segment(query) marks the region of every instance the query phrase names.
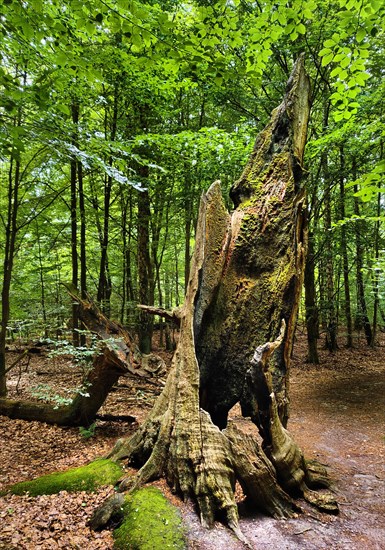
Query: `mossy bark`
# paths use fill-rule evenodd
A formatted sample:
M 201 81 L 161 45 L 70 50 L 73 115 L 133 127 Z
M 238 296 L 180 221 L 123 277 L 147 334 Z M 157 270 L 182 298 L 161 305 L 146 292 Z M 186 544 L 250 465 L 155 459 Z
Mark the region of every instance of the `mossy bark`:
M 244 172 L 231 191 L 236 208 L 232 215 L 226 212 L 219 184 L 215 182 L 201 201 L 195 248 L 184 306 L 180 311 L 180 338 L 166 385 L 147 420 L 131 438 L 118 441 L 109 456 L 113 459 L 127 459 L 140 468 L 136 476 L 122 481 L 120 490 L 133 489 L 156 477 L 165 476 L 172 487 L 186 497 L 194 497 L 198 503 L 203 523 L 211 526 L 217 510 L 225 511 L 228 523 L 241 539 L 234 489 L 237 479 L 259 509 L 275 517 L 292 517 L 297 509 L 290 495 L 309 494 L 309 500 L 322 506 L 323 499 L 309 492 L 306 483 L 310 478 L 303 455 L 285 428 L 288 416 L 288 370 L 302 282 L 306 245 L 306 233 L 303 222 L 304 194 L 300 181 L 309 109 L 309 82 L 301 57 L 295 65 L 283 103 L 273 112 L 271 121 L 257 139 L 254 151 Z M 263 440 L 262 447 L 227 420 L 228 411 L 237 402 L 241 403 L 243 414 L 255 421 Z M 329 494 L 326 506 L 337 508 Z M 315 473 L 311 479 L 312 485 L 318 481 Z

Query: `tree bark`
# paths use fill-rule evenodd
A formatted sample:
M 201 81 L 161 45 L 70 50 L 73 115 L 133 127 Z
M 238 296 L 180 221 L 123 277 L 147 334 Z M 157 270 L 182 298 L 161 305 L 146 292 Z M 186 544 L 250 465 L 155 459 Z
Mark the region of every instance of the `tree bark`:
M 304 276 L 305 296 L 306 318 L 308 349 L 308 354 L 307 361 L 312 364 L 319 364 L 319 359 L 317 347 L 317 341 L 319 337 L 319 318 L 316 300 L 315 269 L 314 250 L 314 239 L 313 234 L 309 231 L 308 240 L 308 248 Z
M 372 339 L 372 330 L 368 315 L 365 293 L 363 275 L 363 261 L 364 251 L 362 231 L 363 231 L 363 221 L 358 219 L 355 223 L 355 237 L 356 259 L 356 274 L 357 298 L 356 327 L 359 329 L 364 328 L 366 340 L 368 345 L 371 345 Z M 354 213 L 358 218 L 360 215 L 359 201 L 358 197 L 354 196 Z M 354 181 L 357 177 L 356 158 L 353 158 L 352 171 Z M 354 185 L 353 189 L 356 194 L 358 190 L 358 186 Z
M 20 179 L 20 160 L 15 160 L 15 170 L 13 170 L 14 161 L 12 157 L 10 161 L 8 187 L 8 207 L 6 229 L 6 236 L 1 299 L 1 310 L 2 314 L 1 319 L 0 344 L 0 396 L 5 396 L 7 392 L 6 379 L 6 341 L 7 327 L 10 315 L 10 294 L 13 266 L 16 246 L 17 226 L 17 218 L 19 202 L 18 198 Z
M 276 517 L 291 517 L 296 509 L 290 495 L 303 494 L 305 498 L 321 508 L 336 511 L 337 507 L 330 494 L 320 496 L 307 488 L 325 477 L 311 472 L 301 452 L 285 428 L 288 415 L 288 371 L 303 275 L 306 241 L 303 220 L 304 191 L 300 184 L 309 110 L 309 83 L 301 56 L 293 70 L 283 102 L 273 113 L 270 123 L 260 135 L 246 169 L 230 191 L 237 210 L 230 216 L 225 207 L 217 181 L 201 199 L 195 247 L 184 306 L 181 310 L 180 337 L 166 385 L 148 418 L 131 438 L 117 442 L 109 456 L 116 460 L 125 458 L 140 468 L 135 478 L 124 478 L 120 490 L 131 489 L 160 476 L 165 476 L 171 486 L 186 497 L 196 497 L 203 524 L 212 525 L 217 510 L 225 511 L 229 526 L 244 540 L 238 528 L 238 514 L 234 494 L 235 482 L 237 478 L 258 509 Z M 262 449 L 256 440 L 239 432 L 240 428 L 227 421 L 228 410 L 237 402 L 241 402 L 243 415 L 252 417 L 263 438 Z
M 380 220 L 382 205 L 381 182 L 379 181 L 377 185 L 378 186 L 377 203 L 377 219 L 374 230 L 374 257 L 375 263 L 372 276 L 373 286 L 373 294 L 374 298 L 373 305 L 373 321 L 372 325 L 373 327 L 371 343 L 373 349 L 376 345 L 377 327 L 378 319 L 379 301 L 380 297 L 379 292 L 379 280 L 380 268 L 378 264 L 380 255 Z M 380 149 L 380 159 L 383 159 L 383 143 L 381 140 Z
M 327 323 L 326 330 L 326 348 L 331 352 L 338 350 L 337 337 L 337 327 L 338 329 L 335 301 L 334 264 L 334 256 L 333 243 L 331 237 L 332 218 L 331 191 L 331 180 L 329 170 L 329 164 L 328 153 L 325 149 L 321 154 L 321 159 L 322 171 L 325 182 L 325 189 L 324 198 L 325 208 L 324 217 L 325 245 L 325 260 L 326 282 L 326 312 Z M 324 119 L 323 124 L 325 130 L 328 125 L 329 103 L 324 106 Z
M 70 202 L 71 222 L 71 254 L 72 276 L 71 281 L 73 286 L 77 289 L 78 285 L 79 272 L 78 263 L 78 247 L 77 242 L 78 238 L 77 219 L 77 197 L 78 193 L 77 188 L 77 170 L 78 162 L 74 154 L 70 162 L 70 188 L 71 198 Z M 72 137 L 72 143 L 74 147 L 78 147 L 78 134 L 79 112 L 79 104 L 75 100 L 71 105 L 71 112 L 73 128 Z M 80 342 L 78 328 L 79 330 L 79 319 L 78 304 L 73 301 L 72 308 L 72 333 L 74 346 L 79 346 Z
M 153 305 L 153 267 L 150 255 L 150 230 L 149 226 L 151 217 L 150 198 L 148 189 L 139 192 L 138 197 L 138 259 L 139 299 L 140 303 L 147 305 Z M 150 353 L 152 347 L 153 319 L 140 311 L 138 326 L 139 348 L 144 353 Z M 142 166 L 139 170 L 144 182 L 148 177 L 148 166 Z
M 344 224 L 341 227 L 341 248 L 343 263 L 344 294 L 345 295 L 344 304 L 344 309 L 346 321 L 347 333 L 347 348 L 353 348 L 353 326 L 351 310 L 350 284 L 349 281 L 349 267 L 348 252 L 346 228 Z M 344 184 L 345 158 L 343 146 L 340 146 L 340 217 L 343 221 L 345 217 L 345 188 Z

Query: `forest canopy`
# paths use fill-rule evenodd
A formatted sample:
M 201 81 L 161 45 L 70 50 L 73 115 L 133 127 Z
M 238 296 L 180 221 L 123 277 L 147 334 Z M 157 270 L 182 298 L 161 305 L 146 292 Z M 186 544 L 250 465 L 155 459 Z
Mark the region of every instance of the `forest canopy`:
M 70 324 L 71 306 L 60 284 L 70 282 L 95 298 L 105 312 L 139 333 L 141 351 L 150 350 L 152 320 L 137 311 L 137 303 L 170 307 L 182 304 L 189 271 L 200 194 L 219 178 L 229 207 L 228 191 L 248 157 L 255 134 L 265 126 L 272 108 L 280 101 L 295 58 L 305 51 L 307 70 L 312 80 L 312 108 L 306 156 L 310 246 L 306 285 L 306 314 L 308 321 L 321 319 L 330 348 L 336 345 L 337 324 L 347 325 L 347 337 L 351 344 L 353 326 L 364 329 L 368 342 L 373 344 L 382 313 L 381 296 L 383 281 L 382 183 L 385 166 L 383 147 L 384 4 L 379 0 L 253 2 L 245 0 L 148 2 L 103 0 L 52 2 L 5 0 L 0 17 L 2 56 L 0 71 L 1 222 L 0 227 L 2 298 L 2 356 L 6 340 L 21 334 L 56 338 Z

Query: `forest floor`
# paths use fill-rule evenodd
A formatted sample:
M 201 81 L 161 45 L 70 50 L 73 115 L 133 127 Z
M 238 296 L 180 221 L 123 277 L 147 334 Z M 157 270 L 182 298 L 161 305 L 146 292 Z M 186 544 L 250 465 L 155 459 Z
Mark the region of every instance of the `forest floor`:
M 373 351 L 358 339 L 354 350 L 341 349 L 333 354 L 321 350 L 321 364 L 317 367 L 306 364 L 306 342 L 303 334 L 298 334 L 291 372 L 291 414 L 289 428 L 307 458 L 315 458 L 327 466 L 334 481 L 333 488 L 340 506 L 339 516 L 321 514 L 300 502 L 305 511 L 296 519 L 284 521 L 271 519 L 252 512 L 240 505 L 240 526 L 255 550 L 315 549 L 385 549 L 385 459 L 384 455 L 385 415 L 385 340 Z M 94 436 L 86 440 L 77 428 L 64 428 L 0 417 L 0 490 L 12 483 L 30 479 L 39 475 L 84 464 L 108 451 L 117 438 L 131 433 L 145 417 L 161 388 L 161 384 L 126 378 L 121 380 L 109 397 L 101 413 L 134 415 L 135 423 L 98 421 Z M 96 533 L 89 530 L 86 523 L 94 508 L 113 491 L 109 488 L 102 488 L 95 494 L 62 492 L 53 496 L 30 497 L 7 496 L 0 499 L 0 550 L 51 550 L 55 549 L 108 550 L 114 546 L 112 536 L 109 530 Z M 31 398 L 31 387 L 40 386 L 40 392 L 53 391 L 65 395 L 66 389 L 76 387 L 78 374 L 72 366 L 70 357 L 49 357 L 45 354 L 36 354 L 28 364 L 22 362 L 9 375 L 9 398 Z M 180 509 L 186 526 L 190 550 L 243 550 L 243 546 L 224 525 L 218 522 L 215 528 L 209 531 L 202 528 L 192 506 L 183 503 L 169 492 L 163 480 L 154 484 L 159 486 Z M 18 357 L 16 351 L 8 353 L 9 365 Z M 236 418 L 239 412 L 234 408 L 230 414 Z

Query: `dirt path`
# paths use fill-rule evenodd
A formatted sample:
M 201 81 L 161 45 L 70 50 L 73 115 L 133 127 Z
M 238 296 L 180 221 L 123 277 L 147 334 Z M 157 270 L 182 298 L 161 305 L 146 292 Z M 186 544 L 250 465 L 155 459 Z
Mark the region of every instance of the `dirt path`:
M 296 347 L 291 376 L 291 417 L 289 427 L 308 458 L 316 458 L 328 467 L 335 482 L 334 487 L 341 511 L 339 517 L 321 515 L 305 506 L 305 512 L 295 520 L 277 521 L 241 509 L 241 527 L 255 550 L 320 549 L 372 550 L 385 548 L 385 464 L 384 455 L 385 347 L 369 350 L 360 347 L 352 352 L 341 349 L 334 356 L 321 352 L 321 366 L 314 368 L 304 364 L 305 346 L 301 337 Z M 108 531 L 99 534 L 91 533 L 86 526 L 86 520 L 96 503 L 105 498 L 106 489 L 95 495 L 63 493 L 37 499 L 26 497 L 7 497 L 0 500 L 0 550 L 49 550 L 56 548 L 93 550 L 112 548 L 112 537 Z M 134 427 L 127 424 L 100 423 L 95 438 L 84 440 L 76 429 L 65 429 L 0 418 L 0 466 L 1 486 L 33 477 L 40 474 L 82 463 L 105 452 L 115 439 Z M 188 530 L 191 550 L 242 550 L 243 546 L 220 522 L 211 532 L 201 528 L 198 517 L 190 505 L 180 505 Z M 104 412 L 132 413 L 142 420 L 154 397 L 154 388 L 136 388 L 126 381 L 110 397 Z M 40 360 L 19 383 L 19 390 L 24 393 L 31 381 L 38 378 L 40 383 L 60 384 L 55 365 L 44 363 L 44 370 Z M 140 406 L 127 408 L 127 402 L 134 403 L 133 397 L 139 398 Z M 62 374 L 67 384 L 72 370 Z M 35 375 L 40 370 L 45 375 Z

